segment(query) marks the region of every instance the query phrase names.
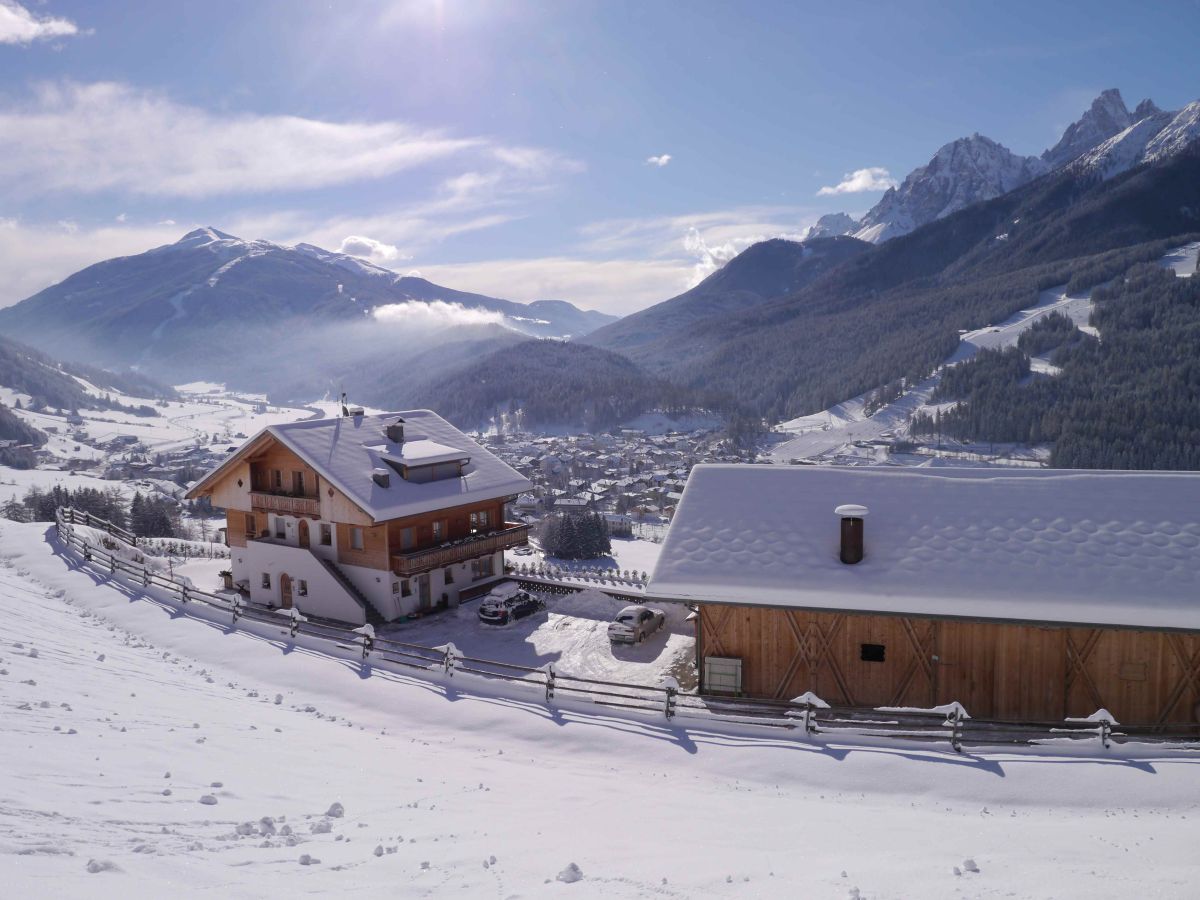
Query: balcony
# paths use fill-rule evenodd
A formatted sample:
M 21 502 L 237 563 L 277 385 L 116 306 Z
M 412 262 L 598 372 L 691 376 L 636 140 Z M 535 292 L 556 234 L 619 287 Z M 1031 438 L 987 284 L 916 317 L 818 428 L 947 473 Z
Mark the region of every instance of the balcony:
M 251 503 L 252 509 L 296 516 L 310 516 L 320 518 L 320 503 L 319 498 L 313 497 L 293 496 L 257 491 L 251 491 Z
M 494 552 L 526 544 L 528 540 L 529 525 L 506 523 L 505 527 L 501 530 L 476 535 L 428 549 L 392 555 L 392 570 L 398 576 L 409 576 L 455 563 L 459 563 Z

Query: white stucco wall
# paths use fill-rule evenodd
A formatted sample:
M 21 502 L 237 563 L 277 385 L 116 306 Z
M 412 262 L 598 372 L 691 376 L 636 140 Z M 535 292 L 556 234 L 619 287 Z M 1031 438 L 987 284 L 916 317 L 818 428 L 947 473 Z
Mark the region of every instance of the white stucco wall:
M 365 624 L 366 616 L 361 606 L 309 550 L 275 542 L 258 540 L 248 542 L 247 548 L 233 548 L 232 569 L 235 581 L 247 580 L 251 599 L 255 604 L 281 606 L 280 582 L 283 574 L 291 576 L 293 605 L 304 613 L 310 613 L 358 625 Z M 300 580 L 307 581 L 307 596 L 300 596 Z M 270 588 L 262 587 L 263 573 L 270 575 Z

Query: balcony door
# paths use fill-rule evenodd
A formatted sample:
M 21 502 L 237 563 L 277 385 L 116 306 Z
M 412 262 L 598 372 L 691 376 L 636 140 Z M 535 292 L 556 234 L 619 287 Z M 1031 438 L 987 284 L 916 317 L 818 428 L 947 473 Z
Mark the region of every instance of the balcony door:
M 309 548 L 310 544 L 310 539 L 309 524 L 307 519 L 301 519 L 298 528 L 298 543 L 301 548 Z

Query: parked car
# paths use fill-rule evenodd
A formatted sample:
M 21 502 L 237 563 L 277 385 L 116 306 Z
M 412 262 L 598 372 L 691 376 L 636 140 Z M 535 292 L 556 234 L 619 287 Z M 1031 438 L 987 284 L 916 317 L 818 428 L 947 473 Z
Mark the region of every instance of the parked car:
M 545 606 L 544 602 L 526 591 L 521 590 L 514 585 L 509 584 L 495 590 L 483 599 L 478 610 L 479 621 L 488 624 L 502 625 L 535 613 Z
M 665 613 L 661 610 L 638 605 L 624 607 L 609 626 L 608 635 L 611 642 L 639 643 L 662 628 L 665 623 Z
M 532 555 L 534 551 L 531 547 L 525 546 L 521 546 L 516 548 L 512 551 L 515 555 L 524 556 Z

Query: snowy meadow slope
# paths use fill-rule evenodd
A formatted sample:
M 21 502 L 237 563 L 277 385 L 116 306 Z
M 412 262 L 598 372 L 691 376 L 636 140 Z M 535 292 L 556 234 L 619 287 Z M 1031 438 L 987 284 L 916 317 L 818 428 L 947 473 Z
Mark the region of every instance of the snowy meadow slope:
M 548 711 L 491 694 L 477 682 L 442 683 L 390 674 L 180 616 L 69 562 L 46 526 L 0 523 L 0 759 L 0 873 L 15 896 L 263 896 L 294 892 L 389 893 L 404 896 L 806 897 L 1181 896 L 1189 891 L 1200 760 L 1184 753 L 1129 747 L 989 752 L 959 756 L 940 746 L 807 742 L 788 735 L 687 728 L 605 712 Z

